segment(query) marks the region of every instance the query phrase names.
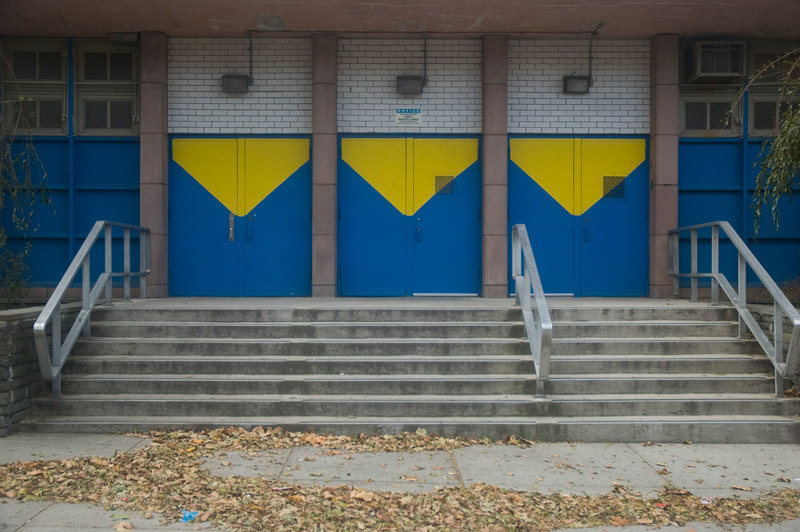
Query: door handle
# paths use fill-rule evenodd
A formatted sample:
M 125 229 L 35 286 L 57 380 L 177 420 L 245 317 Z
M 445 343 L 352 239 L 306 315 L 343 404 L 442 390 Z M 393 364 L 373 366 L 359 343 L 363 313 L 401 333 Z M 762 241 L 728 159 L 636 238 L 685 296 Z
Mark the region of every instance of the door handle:
M 247 233 L 247 237 L 248 241 L 252 241 L 253 239 L 253 225 L 252 221 L 255 216 L 255 214 L 251 216 L 248 216 L 247 221 L 247 225 L 246 229 Z
M 229 241 L 234 241 L 235 237 L 235 228 L 234 223 L 235 217 L 234 213 L 230 212 L 229 211 L 229 216 L 228 221 L 229 225 L 228 229 L 229 233 Z
M 421 218 L 418 218 L 417 221 L 418 221 L 418 225 L 416 229 L 416 240 L 417 242 L 421 242 L 421 233 L 422 229 L 420 225 L 419 224 L 421 220 Z

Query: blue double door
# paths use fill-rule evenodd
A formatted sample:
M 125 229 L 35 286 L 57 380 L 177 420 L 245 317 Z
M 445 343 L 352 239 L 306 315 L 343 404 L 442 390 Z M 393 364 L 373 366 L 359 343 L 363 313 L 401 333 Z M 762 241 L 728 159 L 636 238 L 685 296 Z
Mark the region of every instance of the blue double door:
M 445 294 L 474 295 L 479 293 L 481 256 L 480 213 L 480 172 L 477 138 L 358 138 L 344 137 L 340 143 L 341 153 L 338 176 L 338 227 L 339 293 L 343 296 L 399 296 Z
M 310 141 L 302 138 L 173 138 L 171 142 L 169 232 L 170 294 L 175 296 L 310 296 L 311 276 L 311 196 Z
M 513 138 L 510 142 L 509 183 L 509 225 L 526 224 L 545 293 L 581 296 L 645 296 L 648 289 L 648 169 L 646 159 L 646 140 L 633 138 Z M 510 292 L 515 288 L 510 277 Z

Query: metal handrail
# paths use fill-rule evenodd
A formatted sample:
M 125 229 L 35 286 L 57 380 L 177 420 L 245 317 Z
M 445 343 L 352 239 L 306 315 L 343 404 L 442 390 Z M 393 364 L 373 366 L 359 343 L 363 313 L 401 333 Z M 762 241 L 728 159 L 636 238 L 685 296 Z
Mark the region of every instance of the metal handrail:
M 124 281 L 123 297 L 126 301 L 130 299 L 131 277 L 136 276 L 140 279 L 140 297 L 146 297 L 146 277 L 150 272 L 151 257 L 150 230 L 144 227 L 100 220 L 96 222 L 49 299 L 33 326 L 35 345 L 42 376 L 45 381 L 52 383 L 53 395 L 60 396 L 60 385 L 61 371 L 78 337 L 90 335 L 89 317 L 100 296 L 105 291 L 105 304 L 112 304 L 112 277 L 123 277 Z M 82 269 L 82 308 L 62 343 L 61 313 L 63 297 L 75 278 Z M 104 232 L 105 252 L 105 270 L 98 278 L 94 286 L 91 286 L 90 266 L 91 252 L 102 231 Z M 122 227 L 124 239 L 123 272 L 112 272 L 112 231 L 114 227 Z M 130 262 L 131 230 L 138 231 L 140 250 L 139 272 L 131 272 Z M 52 351 L 49 346 L 46 332 L 47 326 L 51 321 Z
M 549 377 L 549 372 L 552 337 L 552 322 L 525 224 L 517 224 L 512 227 L 512 272 L 515 283 L 516 303 L 521 306 L 525 328 L 534 362 L 535 371 L 537 376 L 536 397 L 543 397 L 545 393 L 545 385 Z M 531 293 L 534 297 L 534 307 L 531 306 Z
M 668 246 L 668 272 L 674 279 L 674 295 L 679 295 L 679 278 L 688 276 L 691 280 L 691 301 L 697 302 L 698 278 L 711 278 L 711 303 L 718 303 L 718 290 L 720 286 L 739 313 L 739 336 L 744 336 L 746 326 L 763 349 L 775 368 L 776 395 L 783 396 L 784 380 L 794 375 L 797 369 L 800 352 L 800 315 L 771 277 L 727 221 L 715 221 L 702 224 L 684 227 L 669 231 Z M 774 314 L 773 321 L 774 342 L 771 342 L 757 321 L 747 307 L 746 273 L 749 266 L 773 299 Z M 719 231 L 720 227 L 738 252 L 738 292 L 734 290 L 727 278 L 719 270 Z M 698 273 L 698 230 L 711 227 L 711 273 Z M 691 273 L 680 273 L 679 258 L 679 234 L 687 231 L 691 233 Z M 785 359 L 783 345 L 783 322 L 784 314 L 792 324 L 791 339 Z

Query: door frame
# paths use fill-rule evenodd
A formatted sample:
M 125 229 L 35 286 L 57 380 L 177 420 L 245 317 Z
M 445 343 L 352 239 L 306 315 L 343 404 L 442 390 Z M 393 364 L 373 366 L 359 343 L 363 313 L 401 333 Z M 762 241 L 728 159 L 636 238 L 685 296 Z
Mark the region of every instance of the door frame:
M 648 190 L 649 190 L 650 168 L 650 134 L 629 135 L 591 134 L 529 134 L 515 133 L 508 135 L 507 150 L 507 162 L 509 169 L 512 162 L 510 145 L 512 139 L 532 139 L 607 140 L 645 140 L 645 158 L 641 164 L 647 169 Z M 583 255 L 582 250 L 585 227 L 584 216 L 572 215 L 572 232 L 573 260 L 572 270 L 573 288 L 573 294 L 548 294 L 546 295 L 560 296 L 583 297 Z M 651 258 L 649 252 L 650 199 L 649 194 L 642 198 L 646 205 L 643 223 L 646 226 L 644 248 L 646 252 L 642 266 L 644 270 L 644 284 L 641 297 L 647 297 L 649 293 L 649 275 Z M 509 295 L 515 295 L 515 285 L 512 273 L 512 256 L 511 235 L 512 221 L 509 211 L 508 229 L 509 247 L 508 261 L 509 289 Z M 534 234 L 529 227 L 529 232 L 534 238 Z M 535 257 L 538 263 L 541 258 Z
M 405 216 L 405 237 L 409 252 L 406 253 L 405 293 L 403 297 L 425 297 L 470 296 L 480 296 L 482 291 L 483 249 L 483 222 L 482 218 L 483 206 L 482 173 L 483 164 L 482 157 L 482 150 L 483 138 L 482 134 L 466 134 L 450 133 L 446 134 L 426 133 L 337 133 L 337 175 L 342 161 L 342 140 L 350 138 L 379 139 L 383 138 L 390 139 L 468 139 L 477 141 L 477 156 L 476 160 L 480 179 L 478 195 L 477 230 L 475 237 L 477 241 L 477 255 L 475 259 L 477 266 L 477 274 L 475 282 L 476 293 L 460 294 L 430 294 L 426 293 L 414 294 L 414 280 L 414 236 L 410 226 L 412 216 Z M 342 295 L 342 254 L 337 252 L 337 297 L 360 297 Z M 337 176 L 337 218 L 341 220 L 341 189 L 338 184 Z M 337 250 L 341 248 L 341 232 L 337 227 Z M 384 297 L 379 295 L 363 297 Z
M 178 139 L 220 140 L 257 139 L 301 139 L 309 142 L 309 154 L 308 163 L 311 182 L 309 188 L 309 202 L 310 208 L 309 217 L 313 216 L 313 158 L 313 136 L 309 134 L 235 134 L 176 133 L 167 135 L 168 151 L 167 149 L 168 166 L 173 163 L 173 140 Z M 235 227 L 237 244 L 235 252 L 236 270 L 237 277 L 235 295 L 230 297 L 250 297 L 243 295 L 247 288 L 243 285 L 246 266 L 244 258 L 245 254 L 244 246 L 240 244 L 245 236 L 245 216 L 243 216 Z M 173 245 L 175 235 L 171 234 L 172 222 L 173 202 L 177 199 L 171 190 L 171 184 L 168 184 L 167 230 L 168 244 L 167 248 L 168 294 L 173 297 L 173 272 L 172 263 L 169 259 L 174 252 Z M 313 264 L 312 247 L 312 235 L 309 234 L 309 255 Z M 308 296 L 311 292 L 311 278 L 309 275 L 308 288 Z M 307 297 L 302 294 L 295 297 Z M 310 227 L 314 226 L 312 221 Z

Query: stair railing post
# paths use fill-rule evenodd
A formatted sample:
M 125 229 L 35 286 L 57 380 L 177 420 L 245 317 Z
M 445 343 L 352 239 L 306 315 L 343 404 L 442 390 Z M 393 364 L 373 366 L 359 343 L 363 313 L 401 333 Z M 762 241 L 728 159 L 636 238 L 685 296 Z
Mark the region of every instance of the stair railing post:
M 146 298 L 146 275 L 143 274 L 147 271 L 148 256 L 149 250 L 149 232 L 139 229 L 139 241 L 140 253 L 139 270 L 140 274 L 139 276 L 140 298 Z
M 774 335 L 773 342 L 775 353 L 775 365 L 784 364 L 785 360 L 783 345 L 783 311 L 776 301 L 773 304 L 774 313 L 773 318 L 773 329 Z M 776 367 L 775 376 L 775 387 L 776 397 L 782 397 L 784 394 L 784 377 Z
M 106 225 L 104 231 L 104 241 L 105 263 L 105 272 L 110 274 L 113 270 L 112 253 L 112 225 Z M 112 283 L 110 278 L 105 287 L 105 303 L 109 305 L 112 303 Z
M 698 270 L 698 245 L 697 230 L 692 228 L 691 233 L 691 271 L 692 275 L 691 280 L 691 302 L 698 302 L 698 280 L 697 276 Z
M 520 287 L 518 281 L 519 277 L 521 274 L 521 247 L 519 235 L 517 230 L 513 228 L 512 233 L 512 275 L 515 285 L 515 299 L 516 304 L 520 304 Z
M 61 360 L 62 341 L 61 340 L 61 304 L 60 302 L 56 304 L 52 314 L 51 323 L 51 360 Z M 51 385 L 52 394 L 55 396 L 60 396 L 60 371 L 59 374 L 54 376 Z
M 87 254 L 82 261 L 82 312 L 89 312 L 90 308 L 91 278 L 91 271 L 90 267 L 91 259 L 90 254 Z M 87 337 L 91 335 L 90 325 L 90 321 L 86 320 L 84 327 L 82 328 L 81 335 Z
M 747 266 L 745 257 L 740 253 L 738 253 L 738 284 L 737 305 L 741 311 L 747 310 L 746 270 Z M 739 315 L 739 337 L 742 338 L 746 335 L 747 327 L 741 313 Z
M 124 243 L 123 258 L 124 276 L 123 280 L 124 288 L 124 300 L 130 300 L 131 278 L 130 274 L 131 270 L 130 261 L 131 248 L 130 243 L 130 228 L 126 226 L 123 230 Z
M 719 282 L 716 275 L 719 273 L 719 226 L 715 225 L 711 227 L 712 234 L 711 241 L 711 271 L 712 275 L 711 282 L 711 300 L 712 304 L 718 304 L 719 300 Z
M 677 274 L 679 273 L 679 233 L 674 232 L 668 241 L 671 245 L 671 253 L 670 251 L 672 273 Z M 673 295 L 679 296 L 680 282 L 679 278 L 676 274 L 673 278 Z

